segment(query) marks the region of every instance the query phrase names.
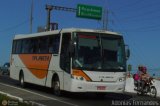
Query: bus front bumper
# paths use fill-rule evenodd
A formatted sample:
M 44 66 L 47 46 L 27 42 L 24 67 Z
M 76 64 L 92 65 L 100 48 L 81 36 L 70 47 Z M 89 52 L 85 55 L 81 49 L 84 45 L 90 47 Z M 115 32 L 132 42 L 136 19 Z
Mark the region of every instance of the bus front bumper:
M 82 81 L 76 80 L 72 80 L 71 82 L 70 91 L 73 92 L 112 92 L 119 93 L 123 93 L 125 89 L 125 84 L 124 80 L 123 82 L 92 82 Z

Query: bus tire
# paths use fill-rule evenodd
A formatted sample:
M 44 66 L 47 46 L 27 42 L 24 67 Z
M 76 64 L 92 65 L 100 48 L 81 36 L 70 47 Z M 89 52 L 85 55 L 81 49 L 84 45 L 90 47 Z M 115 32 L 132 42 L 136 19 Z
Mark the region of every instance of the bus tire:
M 23 88 L 25 88 L 25 84 L 26 86 L 24 79 L 24 75 L 22 71 L 20 73 L 19 80 L 20 86 Z
M 52 84 L 52 86 L 54 94 L 57 96 L 61 96 L 60 83 L 58 76 L 57 76 L 53 79 Z

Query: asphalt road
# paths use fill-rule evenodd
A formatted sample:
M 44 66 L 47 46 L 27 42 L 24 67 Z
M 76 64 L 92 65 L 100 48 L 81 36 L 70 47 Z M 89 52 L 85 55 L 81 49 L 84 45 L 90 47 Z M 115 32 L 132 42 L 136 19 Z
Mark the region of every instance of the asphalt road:
M 27 87 L 25 88 L 21 88 L 19 85 L 18 81 L 17 81 L 10 79 L 7 75 L 3 76 L 1 74 L 0 79 L 0 91 L 5 92 L 18 97 L 23 98 L 23 100 L 36 102 L 45 106 L 118 106 L 116 105 L 122 106 L 120 105 L 127 106 L 131 105 L 140 106 L 146 106 L 144 105 L 151 106 L 160 106 L 160 98 L 152 98 L 146 95 L 144 96 L 137 96 L 136 94 L 130 93 L 118 94 L 114 93 L 110 93 L 108 94 L 104 97 L 98 97 L 97 95 L 88 93 L 81 93 L 83 94 L 75 93 L 68 93 L 66 92 L 60 97 L 55 96 L 52 92 L 50 88 L 48 88 L 31 84 L 27 84 Z

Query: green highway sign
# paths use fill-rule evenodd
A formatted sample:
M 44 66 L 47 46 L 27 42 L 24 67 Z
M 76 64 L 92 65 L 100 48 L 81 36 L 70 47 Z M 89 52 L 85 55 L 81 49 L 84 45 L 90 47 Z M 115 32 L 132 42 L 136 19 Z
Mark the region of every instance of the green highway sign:
M 132 65 L 130 63 L 128 66 L 128 71 L 131 71 L 132 69 Z
M 80 4 L 78 4 L 77 7 L 77 15 L 76 13 L 77 17 L 85 18 L 89 18 L 92 19 L 101 20 L 102 16 L 102 7 L 88 5 Z

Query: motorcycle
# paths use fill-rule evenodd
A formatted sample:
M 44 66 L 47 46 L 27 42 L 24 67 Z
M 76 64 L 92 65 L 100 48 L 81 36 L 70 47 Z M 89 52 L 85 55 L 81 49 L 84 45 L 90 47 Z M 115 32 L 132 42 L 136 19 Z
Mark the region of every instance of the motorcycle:
M 135 86 L 134 90 L 137 91 L 137 95 L 145 95 L 146 94 L 151 96 L 152 97 L 156 98 L 157 94 L 157 90 L 155 86 L 153 85 L 154 81 L 155 80 L 151 77 L 150 77 L 145 80 L 141 80 L 139 81 L 135 80 L 135 77 L 134 80 L 134 86 Z

